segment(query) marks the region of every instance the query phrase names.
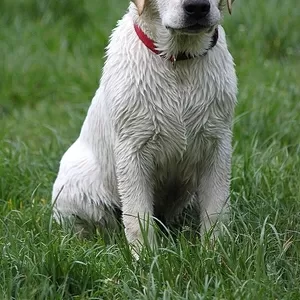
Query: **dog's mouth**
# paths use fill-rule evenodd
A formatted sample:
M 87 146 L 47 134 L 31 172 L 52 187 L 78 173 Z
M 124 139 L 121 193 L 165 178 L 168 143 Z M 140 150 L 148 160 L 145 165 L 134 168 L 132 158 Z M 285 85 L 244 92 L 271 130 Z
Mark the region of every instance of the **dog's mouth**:
M 197 34 L 201 32 L 210 32 L 213 28 L 213 26 L 206 24 L 197 24 L 199 23 L 191 25 L 185 27 L 177 28 L 172 28 L 168 27 L 170 30 L 184 34 Z

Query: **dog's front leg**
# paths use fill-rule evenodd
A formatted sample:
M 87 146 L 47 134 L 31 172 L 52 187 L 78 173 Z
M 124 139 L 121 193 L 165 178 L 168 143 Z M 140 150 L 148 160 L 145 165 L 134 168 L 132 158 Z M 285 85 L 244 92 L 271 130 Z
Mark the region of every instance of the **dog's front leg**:
M 123 222 L 125 228 L 125 232 L 128 242 L 133 246 L 134 250 L 138 253 L 142 244 L 147 241 L 151 247 L 154 245 L 154 230 L 152 225 L 153 205 L 153 195 L 151 182 L 152 164 L 153 164 L 152 160 L 143 153 L 132 149 L 123 144 L 119 144 L 116 153 L 116 170 L 118 182 L 118 189 L 121 201 Z
M 230 173 L 230 171 L 232 146 L 231 148 L 231 135 L 229 135 L 221 140 L 218 140 L 214 146 L 207 162 L 204 166 L 199 188 L 198 199 L 201 211 L 201 220 L 202 224 L 201 229 L 202 236 L 205 236 L 205 233 L 212 230 L 212 236 L 215 237 L 219 231 L 218 220 L 226 218 L 228 210 L 229 204 Z

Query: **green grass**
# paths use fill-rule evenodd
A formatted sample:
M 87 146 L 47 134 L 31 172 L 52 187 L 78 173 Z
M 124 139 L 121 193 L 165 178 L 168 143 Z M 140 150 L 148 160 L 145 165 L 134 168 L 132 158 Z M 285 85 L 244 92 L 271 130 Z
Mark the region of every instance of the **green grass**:
M 235 1 L 232 17 L 226 15 L 225 22 L 231 52 L 235 58 L 239 82 L 239 103 L 236 110 L 232 175 L 232 216 L 225 233 L 214 246 L 189 238 L 181 232 L 173 239 L 165 239 L 164 246 L 155 253 L 145 250 L 139 263 L 132 260 L 122 233 L 114 238 L 117 242 L 105 245 L 100 236 L 91 241 L 81 241 L 64 232 L 51 219 L 51 189 L 61 155 L 77 136 L 90 101 L 97 87 L 103 63 L 103 56 L 109 33 L 128 5 L 125 0 L 78 1 L 54 0 L 1 0 L 0 5 L 0 126 L 0 271 L 0 299 L 247 299 L 300 299 L 300 41 L 300 2 L 295 0 Z

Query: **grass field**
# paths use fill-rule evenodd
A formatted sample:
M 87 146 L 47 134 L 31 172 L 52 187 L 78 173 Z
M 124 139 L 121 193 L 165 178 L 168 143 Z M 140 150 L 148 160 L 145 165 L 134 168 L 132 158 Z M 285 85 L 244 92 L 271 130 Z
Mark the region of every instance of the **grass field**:
M 63 232 L 51 219 L 50 193 L 61 155 L 77 136 L 90 101 L 97 87 L 103 64 L 103 56 L 109 33 L 126 9 L 127 0 L 73 0 L 1 0 L 0 5 L 0 253 L 0 299 L 227 299 L 300 299 L 300 40 L 300 2 L 295 0 L 235 1 L 232 16 L 226 15 L 225 25 L 231 52 L 235 58 L 239 82 L 239 103 L 236 109 L 232 174 L 232 216 L 224 235 L 217 242 L 214 248 L 188 238 L 182 233 L 165 241 L 165 246 L 155 253 L 145 250 L 139 263 L 133 261 L 122 235 L 115 237 L 116 243 L 105 245 L 100 236 L 91 241 L 81 241 Z

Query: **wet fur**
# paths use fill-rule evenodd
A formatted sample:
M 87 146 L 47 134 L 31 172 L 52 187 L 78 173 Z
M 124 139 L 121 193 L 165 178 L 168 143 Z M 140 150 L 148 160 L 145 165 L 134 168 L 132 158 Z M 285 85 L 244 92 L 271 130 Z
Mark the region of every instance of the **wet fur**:
M 223 28 L 217 23 L 219 30 L 219 39 L 216 46 L 203 57 L 197 57 L 208 48 L 213 33 L 209 32 L 196 35 L 178 35 L 171 32 L 164 27 L 156 9 L 158 0 L 148 0 L 148 4 L 140 17 L 135 4 L 131 4 L 128 12 L 118 23 L 112 34 L 107 51 L 107 57 L 100 85 L 94 97 L 78 138 L 63 156 L 58 175 L 53 188 L 53 199 L 55 216 L 58 221 L 79 219 L 101 227 L 115 227 L 114 212 L 121 211 L 126 235 L 129 242 L 135 244 L 143 241 L 138 217 L 144 219 L 155 215 L 167 223 L 172 221 L 189 203 L 193 204 L 203 231 L 208 230 L 228 207 L 231 154 L 232 118 L 236 101 L 237 85 L 233 61 L 227 47 Z M 137 22 L 144 31 L 157 42 L 157 47 L 168 56 L 183 50 L 196 57 L 194 59 L 178 62 L 175 68 L 169 61 L 151 52 L 141 43 L 133 29 L 133 22 Z M 150 226 L 148 233 L 149 243 L 154 243 L 153 231 Z M 220 4 L 217 0 L 212 0 L 217 8 Z

